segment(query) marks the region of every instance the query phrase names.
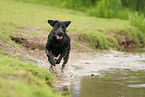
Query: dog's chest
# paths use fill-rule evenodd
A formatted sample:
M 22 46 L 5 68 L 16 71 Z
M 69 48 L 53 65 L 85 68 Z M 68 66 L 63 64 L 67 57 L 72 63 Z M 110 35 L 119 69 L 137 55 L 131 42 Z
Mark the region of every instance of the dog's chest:
M 53 44 L 52 42 L 52 47 L 58 49 L 64 48 L 64 45 L 66 45 L 62 42 L 54 42 Z
M 63 43 L 59 42 L 55 42 L 51 44 L 51 49 L 54 51 L 61 51 L 65 50 L 65 49 L 67 45 L 66 43 L 62 42 Z
M 64 52 L 66 47 L 64 46 L 66 45 L 60 44 L 53 44 L 52 46 L 51 44 L 51 49 L 52 53 L 55 57 Z

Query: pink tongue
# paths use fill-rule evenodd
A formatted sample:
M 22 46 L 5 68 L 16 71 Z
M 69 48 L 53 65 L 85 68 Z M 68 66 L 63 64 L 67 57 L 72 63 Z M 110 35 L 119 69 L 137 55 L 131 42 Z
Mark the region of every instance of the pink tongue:
M 57 36 L 57 38 L 62 39 L 63 36 Z

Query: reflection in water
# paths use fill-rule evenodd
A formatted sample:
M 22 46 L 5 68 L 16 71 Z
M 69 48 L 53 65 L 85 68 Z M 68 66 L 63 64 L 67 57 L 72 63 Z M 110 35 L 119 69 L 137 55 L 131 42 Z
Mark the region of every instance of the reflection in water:
M 100 76 L 93 76 L 83 77 L 81 80 L 79 91 L 79 93 L 77 97 L 145 97 L 145 70 L 133 71 L 132 71 L 128 69 L 121 69 L 123 70 L 117 69 L 112 69 L 105 71 L 101 71 L 100 70 L 101 74 Z
M 87 78 L 83 78 L 82 80 L 80 92 L 80 97 L 116 97 L 121 96 L 119 97 L 123 96 L 122 92 L 123 94 L 122 84 L 117 83 L 119 82 L 113 83 L 112 80 L 102 78 L 98 78 L 98 77 L 93 78 L 85 77 Z

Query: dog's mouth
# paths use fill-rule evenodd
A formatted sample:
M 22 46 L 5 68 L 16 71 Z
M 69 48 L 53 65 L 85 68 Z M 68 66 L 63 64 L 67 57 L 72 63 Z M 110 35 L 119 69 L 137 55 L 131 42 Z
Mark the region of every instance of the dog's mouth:
M 64 37 L 62 36 L 60 36 L 58 35 L 56 36 L 58 40 L 60 40 Z

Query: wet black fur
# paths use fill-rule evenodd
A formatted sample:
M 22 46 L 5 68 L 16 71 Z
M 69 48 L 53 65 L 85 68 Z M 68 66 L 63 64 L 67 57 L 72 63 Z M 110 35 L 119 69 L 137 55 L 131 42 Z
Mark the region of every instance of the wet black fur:
M 72 21 L 61 21 L 55 20 L 57 21 L 52 20 L 48 20 L 48 22 L 53 28 L 48 36 L 48 38 L 45 49 L 47 57 L 48 57 L 48 60 L 51 64 L 50 69 L 57 64 L 59 64 L 62 59 L 64 60 L 63 64 L 62 65 L 62 71 L 63 69 L 64 68 L 66 63 L 68 62 L 70 50 L 71 49 L 70 42 L 70 38 L 66 32 L 66 28 L 68 27 L 71 22 Z M 57 36 L 63 36 L 62 39 L 57 39 Z M 59 58 L 58 59 L 54 59 L 54 57 L 58 57 L 59 55 Z

